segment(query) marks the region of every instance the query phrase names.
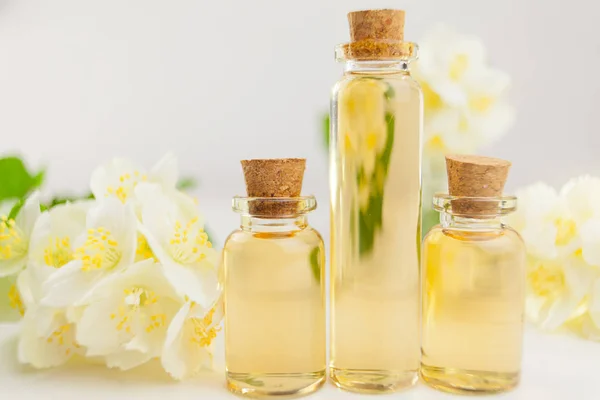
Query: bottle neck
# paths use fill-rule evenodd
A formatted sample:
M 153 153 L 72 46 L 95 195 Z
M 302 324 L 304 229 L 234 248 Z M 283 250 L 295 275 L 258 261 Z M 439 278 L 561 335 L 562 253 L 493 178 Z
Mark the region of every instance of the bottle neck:
M 409 73 L 409 60 L 368 60 L 364 61 L 360 60 L 346 60 L 345 64 L 345 72 L 348 73 L 383 74 L 398 73 L 400 72 Z
M 492 215 L 480 217 L 481 216 L 459 216 L 446 212 L 440 212 L 440 223 L 443 228 L 448 229 L 453 229 L 477 231 L 499 230 L 504 228 L 504 223 L 499 215 Z
M 293 217 L 271 218 L 263 218 L 250 215 L 243 215 L 241 217 L 241 229 L 245 231 L 256 233 L 288 233 L 300 231 L 308 226 L 307 215 L 301 215 Z

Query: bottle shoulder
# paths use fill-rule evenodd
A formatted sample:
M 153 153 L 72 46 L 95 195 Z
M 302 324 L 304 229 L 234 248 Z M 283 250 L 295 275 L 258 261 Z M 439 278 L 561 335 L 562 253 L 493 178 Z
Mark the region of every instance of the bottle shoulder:
M 423 240 L 424 246 L 451 243 L 455 242 L 464 244 L 477 243 L 484 245 L 491 242 L 500 243 L 504 246 L 509 246 L 518 250 L 525 251 L 525 245 L 523 240 L 519 233 L 511 227 L 504 225 L 500 228 L 487 230 L 474 230 L 451 228 L 446 228 L 438 224 L 431 229 L 425 236 Z
M 332 92 L 337 93 L 362 82 L 371 82 L 375 81 L 379 83 L 392 85 L 396 88 L 404 87 L 421 93 L 421 87 L 417 80 L 409 73 L 402 72 L 404 73 L 382 74 L 358 74 L 346 73 L 333 85 Z
M 309 226 L 308 226 L 298 231 L 280 232 L 259 232 L 240 229 L 235 230 L 229 235 L 225 241 L 224 247 L 225 249 L 246 244 L 262 242 L 270 240 L 277 241 L 296 241 L 305 243 L 311 246 L 323 246 L 324 244 L 322 237 L 317 230 Z

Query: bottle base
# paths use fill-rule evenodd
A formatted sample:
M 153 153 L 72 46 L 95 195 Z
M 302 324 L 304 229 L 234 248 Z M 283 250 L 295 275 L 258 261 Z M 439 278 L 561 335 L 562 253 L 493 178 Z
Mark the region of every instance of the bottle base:
M 520 377 L 520 373 L 505 373 L 447 368 L 421 365 L 420 375 L 423 381 L 429 386 L 441 391 L 457 394 L 490 394 L 499 393 L 511 390 L 518 385 Z
M 227 386 L 228 390 L 235 394 L 251 398 L 266 398 L 270 397 L 287 398 L 292 398 L 299 397 L 313 393 L 321 387 L 325 381 L 326 375 L 325 369 L 314 373 L 267 373 L 263 374 L 241 373 L 236 373 L 227 371 L 226 376 Z
M 369 370 L 342 369 L 330 367 L 329 374 L 330 378 L 334 385 L 343 390 L 360 393 L 391 393 L 411 387 L 416 384 L 418 377 L 418 371 Z

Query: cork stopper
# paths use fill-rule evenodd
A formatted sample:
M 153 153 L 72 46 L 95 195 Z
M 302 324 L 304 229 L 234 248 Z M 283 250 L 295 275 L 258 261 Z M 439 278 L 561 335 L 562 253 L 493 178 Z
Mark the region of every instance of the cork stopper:
M 286 159 L 265 159 L 243 160 L 241 162 L 245 178 L 247 193 L 248 197 L 264 197 L 281 198 L 298 197 L 301 193 L 306 160 L 297 158 L 288 158 Z M 296 212 L 294 202 L 279 202 L 264 200 L 255 200 L 250 205 L 250 213 L 265 216 L 292 215 Z
M 493 198 L 502 196 L 504 187 L 511 164 L 509 161 L 496 158 L 468 155 L 447 155 L 446 160 L 449 191 L 450 196 L 465 197 Z M 492 201 L 476 201 L 466 199 L 452 201 L 452 209 L 455 214 L 469 215 L 488 214 L 493 213 L 497 208 L 497 204 Z
M 404 42 L 404 35 L 405 13 L 403 10 L 390 9 L 382 9 L 380 10 L 369 10 L 350 12 L 348 16 L 350 31 L 351 42 L 342 46 L 345 57 L 349 59 L 368 60 L 405 59 L 414 56 L 415 50 L 414 44 Z
M 403 10 L 385 9 L 380 10 L 369 10 L 350 12 L 348 15 L 348 20 L 350 27 L 350 33 L 351 41 L 354 42 L 371 39 L 386 40 L 403 41 L 404 35 L 405 12 Z

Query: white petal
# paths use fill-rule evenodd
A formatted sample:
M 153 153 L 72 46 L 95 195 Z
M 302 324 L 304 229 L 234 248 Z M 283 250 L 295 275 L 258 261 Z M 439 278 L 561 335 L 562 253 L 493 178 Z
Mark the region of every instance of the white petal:
M 123 272 L 120 279 L 127 285 L 142 285 L 151 288 L 157 295 L 171 299 L 180 301 L 182 298 L 178 296 L 175 290 L 166 278 L 160 264 L 156 263 L 153 259 L 146 259 L 132 265 Z
M 600 327 L 600 279 L 596 279 L 592 287 L 590 302 L 589 309 L 589 313 L 596 326 Z
M 600 218 L 593 218 L 582 224 L 579 231 L 581 239 L 582 249 L 582 256 L 589 265 L 600 266 Z
M 20 257 L 12 258 L 4 260 L 0 260 L 0 278 L 16 274 L 20 271 L 25 267 L 27 260 L 25 255 Z
M 489 68 L 483 68 L 479 73 L 473 76 L 468 76 L 465 83 L 466 87 L 471 93 L 471 95 L 485 96 L 494 98 L 502 95 L 510 85 L 510 76 L 505 72 Z
M 140 200 L 142 211 L 142 224 L 137 227 L 146 238 L 154 253 L 155 248 L 165 246 L 168 242 L 175 219 L 169 216 L 169 209 L 174 205 L 170 205 L 167 199 L 163 194 L 160 186 L 152 184 L 141 184 L 136 187 L 136 195 Z
M 541 325 L 542 329 L 550 331 L 554 330 L 566 322 L 575 312 L 579 304 L 579 300 L 571 296 L 564 296 L 559 298 L 553 303 L 550 306 L 547 310 L 544 317 L 542 319 Z
M 45 258 L 45 253 L 48 246 L 58 240 L 68 239 L 72 247 L 85 230 L 86 218 L 86 208 L 76 204 L 66 203 L 68 204 L 59 205 L 41 214 L 34 226 L 31 236 L 29 247 L 29 256 L 28 265 L 34 269 L 37 279 L 41 282 L 45 281 L 49 276 L 56 271 L 55 266 L 47 266 Z
M 41 301 L 41 303 L 47 306 L 60 308 L 74 305 L 83 300 L 86 295 L 90 293 L 99 280 L 103 276 L 102 272 L 94 271 L 82 271 L 82 264 L 80 260 L 76 260 L 70 262 L 58 270 L 52 275 L 48 279 L 43 285 L 43 291 L 44 295 Z
M 589 294 L 592 284 L 597 276 L 596 270 L 592 267 L 586 264 L 585 261 L 577 257 L 573 257 L 565 260 L 563 267 L 563 271 L 566 285 L 568 289 L 570 296 L 574 298 L 578 303 L 583 300 L 584 297 Z
M 167 153 L 151 170 L 149 174 L 152 182 L 158 183 L 166 189 L 174 189 L 177 183 L 179 174 L 177 159 L 173 153 Z
M 34 283 L 32 279 L 30 270 L 26 269 L 21 272 L 17 278 L 16 285 L 20 296 L 26 308 L 35 304 L 39 299 L 38 294 L 34 292 Z
M 204 266 L 188 266 L 177 263 L 168 259 L 162 260 L 164 273 L 171 284 L 180 295 L 187 295 L 191 300 L 196 302 L 206 308 L 210 306 L 214 301 L 218 290 L 218 278 L 215 270 Z
M 116 199 L 112 198 L 107 198 L 89 211 L 86 224 L 88 228 L 97 228 L 101 227 L 110 230 L 115 239 L 118 243 L 118 247 L 122 254 L 118 264 L 114 269 L 120 269 L 134 262 L 135 254 L 135 250 L 137 243 L 137 220 L 132 204 L 124 205 Z
M 132 174 L 136 171 L 142 171 L 134 163 L 129 160 L 120 158 L 116 158 L 100 166 L 95 169 L 92 174 L 90 184 L 90 188 L 96 199 L 100 200 L 108 195 L 108 187 L 115 187 L 119 185 L 119 178 L 126 173 Z
M 141 335 L 136 335 L 128 342 L 123 346 L 124 349 L 128 351 L 136 351 L 142 353 L 150 353 L 150 349 L 151 350 L 149 345 L 144 339 Z
M 535 257 L 543 259 L 554 259 L 557 255 L 557 251 L 555 243 L 555 240 L 557 232 L 557 228 L 552 224 L 544 223 L 540 221 L 537 223 L 529 223 L 526 228 L 521 230 L 521 235 L 527 245 L 527 251 Z
M 31 311 L 31 314 L 35 314 L 35 321 L 36 331 L 38 336 L 46 336 L 50 334 L 55 317 L 60 311 L 38 304 L 41 296 L 41 288 L 39 283 L 32 277 L 33 275 L 31 269 L 26 269 L 20 273 L 17 279 L 16 285 L 26 310 Z
M 40 337 L 37 333 L 36 324 L 36 320 L 39 316 L 38 310 L 27 310 L 22 323 L 18 346 L 18 356 L 19 362 L 26 364 L 30 364 L 36 368 L 45 368 L 54 367 L 65 363 L 75 352 L 73 340 L 73 328 L 71 325 L 69 332 L 63 333 L 63 343 L 59 344 L 57 338 L 52 337 L 52 340 L 47 336 Z M 63 315 L 55 319 L 51 332 L 67 323 Z
M 122 351 L 106 356 L 106 363 L 109 368 L 117 368 L 123 370 L 128 370 L 144 364 L 152 358 L 149 354 L 143 353 L 136 351 Z
M 598 205 L 600 202 L 600 179 L 588 176 L 582 176 L 568 182 L 561 190 L 561 195 L 566 199 L 569 209 L 574 219 L 577 224 L 582 224 L 590 218 L 600 216 L 600 211 Z
M 168 329 L 161 357 L 161 362 L 164 369 L 168 373 L 174 378 L 180 380 L 186 378 L 191 373 L 185 361 L 184 355 L 181 354 L 183 334 L 183 329 L 190 310 L 190 303 L 186 302 L 177 313 L 171 322 Z
M 77 342 L 87 348 L 87 356 L 101 356 L 110 354 L 120 351 L 121 343 L 125 342 L 131 339 L 131 335 L 123 330 L 117 331 L 116 326 L 119 321 L 111 318 L 111 314 L 117 310 L 120 301 L 117 294 L 114 299 L 109 299 L 89 305 L 82 314 L 78 323 L 76 336 Z
M 21 209 L 17 215 L 15 221 L 17 225 L 21 228 L 28 241 L 37 218 L 40 216 L 39 192 L 37 191 L 30 195 Z
M 548 299 L 544 297 L 540 297 L 533 295 L 528 295 L 526 299 L 526 303 L 525 310 L 527 316 L 529 320 L 539 325 L 541 322 L 542 316 Z

